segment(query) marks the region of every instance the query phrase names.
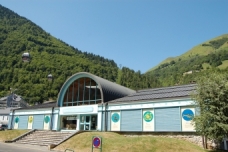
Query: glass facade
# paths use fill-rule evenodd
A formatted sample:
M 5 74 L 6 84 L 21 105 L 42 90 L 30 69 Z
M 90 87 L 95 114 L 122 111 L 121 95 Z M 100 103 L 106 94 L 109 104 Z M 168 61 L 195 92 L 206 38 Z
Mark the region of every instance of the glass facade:
M 97 130 L 97 115 L 81 115 L 80 118 L 80 128 L 78 129 L 83 130 Z
M 101 94 L 100 89 L 98 85 L 93 79 L 85 77 L 84 77 L 74 81 L 69 87 L 64 96 L 63 105 L 64 106 L 73 106 L 88 105 L 92 105 L 96 104 L 101 103 Z
M 77 126 L 77 116 L 62 116 L 61 119 L 61 129 L 66 130 L 76 130 Z
M 73 115 L 61 116 L 60 119 L 61 120 L 60 123 L 60 129 L 63 130 L 97 130 L 97 115 L 91 114 L 93 115 L 88 114 L 86 115 Z M 77 124 L 78 126 L 80 128 L 77 128 Z

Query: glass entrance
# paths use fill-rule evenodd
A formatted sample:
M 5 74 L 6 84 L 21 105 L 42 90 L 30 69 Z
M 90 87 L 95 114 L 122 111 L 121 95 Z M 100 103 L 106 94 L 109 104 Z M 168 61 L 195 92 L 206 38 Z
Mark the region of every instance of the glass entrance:
M 96 130 L 97 126 L 97 116 L 95 115 L 81 115 L 80 118 L 80 130 Z
M 77 117 L 75 114 L 74 116 L 72 115 L 70 116 L 61 116 L 61 129 L 64 130 L 76 130 L 77 126 Z

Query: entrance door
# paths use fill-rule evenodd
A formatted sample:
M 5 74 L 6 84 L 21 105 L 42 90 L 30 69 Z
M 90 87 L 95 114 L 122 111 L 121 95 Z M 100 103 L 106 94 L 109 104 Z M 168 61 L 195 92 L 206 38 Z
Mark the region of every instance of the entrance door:
M 95 115 L 81 115 L 80 118 L 80 130 L 96 130 L 97 122 L 97 116 Z
M 91 116 L 89 115 L 81 115 L 80 118 L 80 130 L 90 130 L 90 128 Z

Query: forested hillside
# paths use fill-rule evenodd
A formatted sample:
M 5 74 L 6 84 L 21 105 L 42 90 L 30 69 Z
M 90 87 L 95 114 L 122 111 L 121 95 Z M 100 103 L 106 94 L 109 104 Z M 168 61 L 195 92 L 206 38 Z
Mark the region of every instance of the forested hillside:
M 168 59 L 144 74 L 139 71 L 132 70 L 127 67 L 118 67 L 114 61 L 92 53 L 84 52 L 54 37 L 34 23 L 27 19 L 0 5 L 0 89 L 0 97 L 7 96 L 10 92 L 10 88 L 17 91 L 15 93 L 20 95 L 25 98 L 25 100 L 31 104 L 38 102 L 42 102 L 46 100 L 56 100 L 58 94 L 63 84 L 69 77 L 78 72 L 88 72 L 135 90 L 142 89 L 166 86 L 178 85 L 191 83 L 197 81 L 197 77 L 201 75 L 206 69 L 217 68 L 224 72 L 228 72 L 228 34 L 220 36 L 216 38 L 203 43 L 197 46 L 180 56 Z M 24 52 L 29 52 L 32 58 L 29 63 L 24 63 L 21 58 Z M 53 81 L 47 81 L 47 74 L 52 74 L 54 78 Z
M 152 77 L 140 73 L 140 71 L 136 72 L 126 67 L 118 68 L 117 64 L 113 60 L 105 58 L 101 56 L 81 51 L 52 36 L 34 23 L 27 19 L 0 5 L 0 81 L 0 98 L 10 93 L 10 88 L 17 89 L 15 93 L 22 96 L 31 104 L 38 102 L 42 102 L 45 100 L 55 100 L 62 85 L 70 76 L 78 72 L 88 72 L 117 83 L 136 90 L 144 88 L 150 88 L 160 86 L 159 82 Z M 29 63 L 24 63 L 21 58 L 24 52 L 29 52 L 32 58 Z M 50 83 L 47 79 L 47 75 L 51 73 L 54 78 Z
M 226 35 L 223 35 L 203 43 L 195 47 L 189 51 L 188 51 L 182 55 L 174 58 L 170 58 L 164 61 L 156 67 L 147 72 L 147 74 L 153 77 L 158 79 L 162 86 L 169 86 L 173 85 L 186 84 L 188 83 L 197 81 L 197 76 L 199 76 L 205 71 L 212 68 L 219 68 L 221 71 L 226 72 L 228 71 L 228 34 L 224 34 Z

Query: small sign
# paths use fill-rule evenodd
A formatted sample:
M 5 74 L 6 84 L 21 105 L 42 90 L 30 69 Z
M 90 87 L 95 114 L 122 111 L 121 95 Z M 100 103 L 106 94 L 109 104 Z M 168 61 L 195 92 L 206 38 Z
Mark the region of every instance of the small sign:
M 33 123 L 33 116 L 29 116 L 28 119 L 28 125 L 27 129 L 32 129 Z
M 143 117 L 146 122 L 151 122 L 153 120 L 153 116 L 152 112 L 148 111 L 145 112 Z
M 15 120 L 14 125 L 14 129 L 18 129 L 19 120 L 19 116 L 16 116 L 14 122 Z
M 45 115 L 44 117 L 44 121 L 43 125 L 44 123 L 43 129 L 45 130 L 49 130 L 50 122 L 50 115 Z
M 97 136 L 93 136 L 92 141 L 92 152 L 94 147 L 95 148 L 100 149 L 101 152 L 102 150 L 102 138 Z
M 115 123 L 119 121 L 120 119 L 120 117 L 118 113 L 114 113 L 112 116 L 112 121 Z
M 185 109 L 182 113 L 182 118 L 186 121 L 190 121 L 194 118 L 194 114 L 192 110 L 190 109 Z
M 77 120 L 77 117 L 73 116 L 69 116 L 71 117 L 67 117 L 67 120 Z

